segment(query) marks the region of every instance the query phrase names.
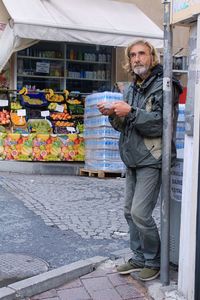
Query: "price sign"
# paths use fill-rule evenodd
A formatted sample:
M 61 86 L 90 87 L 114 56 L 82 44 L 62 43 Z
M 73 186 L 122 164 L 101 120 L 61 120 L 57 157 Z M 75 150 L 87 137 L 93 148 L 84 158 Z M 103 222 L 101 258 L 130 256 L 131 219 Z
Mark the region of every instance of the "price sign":
M 76 131 L 74 127 L 66 127 L 69 132 L 75 132 Z
M 57 103 L 56 108 L 55 110 L 59 112 L 63 112 L 64 110 L 64 106 L 60 105 L 58 105 Z
M 0 100 L 0 107 L 8 106 L 8 100 Z
M 36 62 L 36 73 L 40 73 L 49 74 L 50 68 L 50 64 L 45 62 Z
M 50 114 L 49 110 L 45 110 L 47 111 L 41 111 L 41 116 L 44 117 L 48 117 Z
M 24 109 L 19 109 L 21 110 L 17 110 L 17 115 L 21 117 L 26 116 L 26 110 Z

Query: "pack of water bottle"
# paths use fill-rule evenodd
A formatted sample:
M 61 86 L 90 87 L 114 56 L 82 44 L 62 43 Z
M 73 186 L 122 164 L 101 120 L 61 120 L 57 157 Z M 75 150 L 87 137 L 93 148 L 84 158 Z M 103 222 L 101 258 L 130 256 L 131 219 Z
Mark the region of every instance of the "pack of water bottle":
M 178 118 L 176 130 L 176 142 L 177 158 L 183 158 L 184 156 L 184 148 L 185 130 L 185 104 L 179 104 L 178 111 Z
M 84 138 L 87 139 L 94 139 L 96 140 L 100 138 L 104 138 L 108 139 L 110 138 L 117 139 L 118 141 L 120 133 L 111 127 L 110 123 L 109 126 L 105 126 L 93 128 L 85 128 L 84 133 Z
M 92 170 L 99 170 L 115 172 L 124 173 L 125 171 L 125 166 L 122 161 L 109 161 L 91 160 L 86 160 L 85 163 L 85 169 Z
M 97 103 L 105 103 L 109 105 L 114 102 L 122 100 L 122 93 L 102 92 L 104 93 L 95 93 L 90 95 L 86 97 L 85 104 L 84 121 L 85 131 L 84 129 L 85 149 L 86 154 L 85 163 L 85 168 L 93 170 L 101 170 L 105 171 L 120 172 L 124 171 L 125 167 L 123 163 L 120 158 L 118 145 L 120 133 L 113 128 L 110 123 L 108 117 L 101 114 L 97 107 Z
M 100 149 L 94 151 L 93 149 L 86 149 L 85 156 L 86 156 L 86 160 L 93 160 L 110 161 L 121 161 L 120 155 L 118 150 L 102 149 L 98 150 Z
M 184 140 L 185 134 L 185 122 L 177 122 L 176 133 L 176 138 L 177 140 L 182 139 Z
M 92 150 L 99 149 L 103 149 L 118 150 L 119 148 L 118 143 L 118 139 L 108 138 L 98 138 L 100 139 L 95 138 L 93 139 L 86 139 L 85 141 L 85 145 L 86 149 L 94 149 Z
M 88 129 L 86 128 L 91 128 L 105 126 L 111 126 L 109 121 L 108 116 L 100 115 L 101 116 L 89 117 L 85 117 L 84 122 L 85 128 Z
M 86 118 L 90 117 L 102 115 L 101 114 L 99 110 L 96 105 L 94 106 L 89 106 L 85 107 L 84 114 L 85 112 L 85 117 L 88 117 Z
M 185 104 L 179 104 L 178 109 L 178 122 L 185 122 Z
M 110 103 L 118 101 L 120 101 L 124 98 L 123 97 L 121 93 L 106 91 L 105 92 L 99 93 L 94 93 L 90 95 L 87 96 L 85 102 L 85 106 L 87 107 L 91 106 L 96 105 L 102 102 L 106 103 Z

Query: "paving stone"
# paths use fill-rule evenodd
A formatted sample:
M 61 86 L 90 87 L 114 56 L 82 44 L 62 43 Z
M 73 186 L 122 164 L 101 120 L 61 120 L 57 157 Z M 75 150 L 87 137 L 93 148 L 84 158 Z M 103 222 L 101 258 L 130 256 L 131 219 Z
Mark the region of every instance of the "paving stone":
M 139 292 L 138 291 L 133 285 L 134 284 L 127 284 L 125 285 L 117 286 L 116 289 L 118 293 L 119 293 L 123 300 L 127 300 L 131 298 L 134 298 L 135 296 L 136 299 L 140 297 L 140 298 L 144 296 L 144 295 Z
M 83 279 L 82 282 L 85 287 L 90 294 L 93 292 L 100 290 L 108 289 L 112 289 L 113 287 L 111 283 L 107 277 L 96 277 L 98 278 Z
M 127 300 L 153 300 L 145 297 L 141 297 L 137 298 L 139 297 L 133 297 L 135 298 L 130 298 Z
M 106 290 L 101 290 L 93 292 L 92 291 L 91 297 L 92 295 L 92 300 L 122 300 L 122 299 L 118 293 L 113 289 L 108 289 Z
M 131 283 L 132 281 L 132 280 L 131 276 L 124 276 L 117 273 L 113 274 L 109 274 L 107 275 L 109 279 L 114 287 L 121 285 L 127 284 L 127 282 Z
M 90 300 L 91 298 L 87 292 L 84 288 L 85 287 L 78 287 L 76 288 L 71 288 L 57 291 L 57 293 L 59 297 L 60 300 Z
M 81 287 L 82 285 L 82 283 L 80 279 L 79 278 L 66 284 L 56 289 L 58 290 L 56 291 L 70 288 Z
M 57 293 L 55 289 L 51 289 L 53 290 L 48 291 L 32 297 L 32 298 L 30 299 L 35 300 L 50 299 L 55 298 L 57 297 Z
M 60 300 L 60 298 L 56 296 L 57 297 L 49 297 L 49 296 L 46 298 L 40 298 L 39 296 L 33 299 L 35 300 Z M 33 298 L 30 299 L 32 300 Z M 28 300 L 29 300 L 29 299 L 28 298 Z
M 90 273 L 85 275 L 80 278 L 82 281 L 82 279 L 93 278 L 102 277 L 106 277 L 104 276 L 108 273 L 112 273 L 113 271 L 112 269 L 106 270 L 98 268 L 98 269 Z

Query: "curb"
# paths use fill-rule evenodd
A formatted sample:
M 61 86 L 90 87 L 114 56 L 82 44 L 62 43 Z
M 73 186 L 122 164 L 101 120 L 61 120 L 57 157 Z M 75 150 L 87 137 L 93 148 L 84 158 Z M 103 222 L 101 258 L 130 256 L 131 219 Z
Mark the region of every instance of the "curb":
M 0 161 L 1 171 L 2 172 L 7 172 L 23 174 L 29 174 L 34 175 L 32 174 L 43 175 L 63 175 L 78 176 L 80 172 L 80 168 L 84 167 L 84 162 L 54 162 L 56 163 L 50 162 L 38 162 L 26 161 L 28 162 L 20 161 Z
M 15 283 L 11 284 L 6 287 L 0 288 L 0 300 L 8 300 L 23 299 L 27 297 L 30 297 L 60 286 L 72 280 L 76 279 L 93 271 L 102 263 L 109 259 L 108 257 L 96 256 L 85 260 L 81 260 L 59 268 L 40 274 L 24 280 L 19 281 Z

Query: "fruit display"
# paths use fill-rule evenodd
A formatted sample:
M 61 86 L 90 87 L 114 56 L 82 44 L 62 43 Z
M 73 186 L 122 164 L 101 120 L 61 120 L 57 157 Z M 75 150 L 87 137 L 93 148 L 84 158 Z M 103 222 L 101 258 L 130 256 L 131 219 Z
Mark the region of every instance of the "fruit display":
M 0 110 L 0 124 L 3 125 L 9 125 L 10 123 L 10 112 L 6 110 L 2 110 L 1 112 Z
M 68 120 L 72 118 L 70 114 L 68 113 L 63 113 L 65 112 L 61 113 L 54 113 L 56 112 L 53 113 L 52 112 L 50 116 L 52 120 Z
M 77 130 L 77 132 L 82 133 L 84 132 L 84 124 L 82 124 L 78 122 L 76 126 Z
M 67 103 L 75 105 L 81 104 L 81 101 L 77 99 L 71 99 L 67 101 Z
M 59 103 L 64 101 L 65 100 L 63 95 L 62 94 L 58 94 L 54 93 L 55 92 L 51 89 L 46 89 L 45 92 L 46 93 L 45 96 L 46 100 L 48 100 L 50 102 L 54 102 Z
M 36 93 L 34 94 L 24 94 L 20 95 L 20 98 L 22 106 L 29 107 L 36 107 L 47 106 L 48 103 L 45 97 L 44 93 Z
M 15 93 L 10 100 L 10 104 L 7 108 L 0 111 L 0 160 L 36 161 L 84 161 L 85 155 L 83 132 L 84 128 L 83 121 L 83 114 L 84 106 L 78 95 L 71 95 L 68 90 L 56 93 L 51 89 L 47 89 L 41 92 L 29 90 L 25 87 L 20 90 L 18 94 Z
M 58 121 L 57 120 L 54 124 L 55 126 L 62 127 L 73 127 L 74 125 L 74 123 L 72 122 Z
M 17 113 L 11 112 L 10 114 L 12 123 L 13 125 L 17 125 L 22 126 L 26 124 L 26 120 L 25 117 L 18 116 Z
M 52 127 L 50 121 L 45 119 L 29 119 L 27 125 L 29 132 L 42 133 L 50 133 L 52 131 Z
M 15 101 L 17 102 L 11 102 L 11 110 L 17 110 L 22 109 L 22 107 L 19 101 Z

